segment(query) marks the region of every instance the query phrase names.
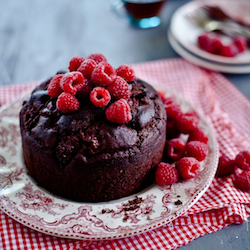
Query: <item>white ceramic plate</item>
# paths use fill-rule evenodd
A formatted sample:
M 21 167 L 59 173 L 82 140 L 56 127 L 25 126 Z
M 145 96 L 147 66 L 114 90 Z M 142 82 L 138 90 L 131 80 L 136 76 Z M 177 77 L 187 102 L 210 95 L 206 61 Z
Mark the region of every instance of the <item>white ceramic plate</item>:
M 245 18 L 250 24 L 250 2 L 242 1 L 234 1 L 202 0 L 204 1 L 199 0 L 197 1 L 192 1 L 182 6 L 176 10 L 171 19 L 170 30 L 173 36 L 185 49 L 194 54 L 206 60 L 217 63 L 222 63 L 226 65 L 235 65 L 235 66 L 248 64 L 250 67 L 250 51 L 249 49 L 245 52 L 239 54 L 235 57 L 229 58 L 217 55 L 212 54 L 200 49 L 197 45 L 197 37 L 205 31 L 191 22 L 186 18 L 186 15 L 193 13 L 202 6 L 207 5 L 214 5 L 219 6 L 226 10 L 230 14 L 235 15 L 239 15 Z
M 234 65 L 219 63 L 217 63 L 213 61 L 207 60 L 203 58 L 196 55 L 197 54 L 192 53 L 180 44 L 175 38 L 172 34 L 170 30 L 168 32 L 168 38 L 171 45 L 176 52 L 181 56 L 187 60 L 195 64 L 196 65 L 212 70 L 224 73 L 232 73 L 239 74 L 250 73 L 250 64 L 242 65 Z
M 141 192 L 131 196 L 108 202 L 98 203 L 74 202 L 56 196 L 39 187 L 27 173 L 23 162 L 20 133 L 19 128 L 19 112 L 23 100 L 19 100 L 6 107 L 1 109 L 0 116 L 0 209 L 15 220 L 37 231 L 54 236 L 88 240 L 115 239 L 142 233 L 164 225 L 170 222 L 184 213 L 198 200 L 207 189 L 213 180 L 217 168 L 218 158 L 218 148 L 215 137 L 207 121 L 202 116 L 199 125 L 203 129 L 209 138 L 208 146 L 209 150 L 207 157 L 201 164 L 201 171 L 194 179 L 177 183 L 171 186 L 161 187 L 154 184 Z M 180 97 L 177 96 L 183 111 L 193 110 L 190 104 Z M 135 207 L 128 203 L 136 199 L 138 203 Z

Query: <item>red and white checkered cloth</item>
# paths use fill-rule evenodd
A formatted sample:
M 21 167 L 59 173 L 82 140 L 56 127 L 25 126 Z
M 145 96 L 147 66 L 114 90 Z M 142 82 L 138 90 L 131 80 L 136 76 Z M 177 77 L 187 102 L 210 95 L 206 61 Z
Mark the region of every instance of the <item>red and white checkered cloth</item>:
M 128 238 L 105 241 L 85 241 L 66 239 L 49 236 L 35 231 L 20 224 L 0 211 L 0 249 L 10 250 L 19 249 L 45 249 L 49 250 L 68 249 L 176 249 L 207 233 L 212 233 L 221 229 L 233 223 L 241 223 L 247 220 L 250 215 L 250 194 L 235 189 L 232 183 L 232 177 L 222 179 L 216 177 L 209 188 L 199 201 L 182 216 L 176 219 L 167 225 L 143 234 Z M 250 146 L 250 134 L 249 130 L 250 118 L 248 115 L 250 108 L 250 101 L 244 96 L 224 77 L 221 74 L 205 70 L 191 64 L 182 59 L 172 59 L 149 62 L 133 65 L 137 76 L 149 82 L 172 89 L 180 94 L 198 108 L 200 112 L 207 116 L 213 126 L 217 136 L 221 152 L 232 158 L 241 150 L 249 150 Z M 35 86 L 38 83 L 31 83 L 29 84 L 1 87 L 0 90 L 0 105 L 7 103 L 14 99 L 23 91 Z

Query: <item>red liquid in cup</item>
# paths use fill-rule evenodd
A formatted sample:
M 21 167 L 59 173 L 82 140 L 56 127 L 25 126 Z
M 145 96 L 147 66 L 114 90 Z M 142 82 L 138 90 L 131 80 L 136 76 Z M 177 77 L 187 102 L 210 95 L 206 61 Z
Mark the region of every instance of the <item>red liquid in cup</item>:
M 135 19 L 139 19 L 153 17 L 158 15 L 163 5 L 166 1 L 167 0 L 155 1 L 139 1 L 133 0 L 129 1 L 124 0 L 126 11 Z

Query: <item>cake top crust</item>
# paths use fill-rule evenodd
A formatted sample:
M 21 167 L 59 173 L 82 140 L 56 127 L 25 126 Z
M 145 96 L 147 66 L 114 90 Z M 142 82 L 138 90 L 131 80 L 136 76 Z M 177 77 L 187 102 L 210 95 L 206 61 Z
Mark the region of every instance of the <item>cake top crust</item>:
M 145 82 L 139 79 L 135 79 L 128 83 L 131 91 L 131 96 L 127 100 L 131 109 L 132 119 L 128 122 L 124 124 L 116 124 L 107 120 L 105 116 L 105 108 L 95 107 L 88 98 L 79 98 L 80 102 L 80 108 L 76 112 L 64 113 L 56 108 L 56 98 L 51 98 L 48 94 L 48 85 L 50 80 L 45 81 L 35 88 L 30 97 L 24 101 L 20 115 L 24 117 L 21 120 L 25 129 L 42 147 L 53 150 L 58 160 L 61 164 L 67 164 L 80 150 L 83 156 L 90 157 L 102 153 L 110 153 L 138 146 L 141 140 L 141 136 L 146 133 L 150 133 L 150 127 L 154 124 L 153 126 L 157 126 L 157 122 L 151 122 L 154 120 L 162 119 L 166 120 L 166 114 L 162 106 L 162 102 L 156 90 L 151 86 Z

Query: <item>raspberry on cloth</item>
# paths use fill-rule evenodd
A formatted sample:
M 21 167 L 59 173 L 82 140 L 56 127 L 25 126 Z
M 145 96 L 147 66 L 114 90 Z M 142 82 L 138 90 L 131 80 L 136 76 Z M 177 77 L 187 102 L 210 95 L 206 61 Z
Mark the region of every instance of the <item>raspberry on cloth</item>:
M 234 223 L 244 223 L 250 215 L 250 196 L 249 192 L 243 192 L 234 187 L 232 175 L 228 177 L 220 178 L 215 178 L 209 188 L 199 200 L 187 211 L 180 217 L 175 219 L 169 224 L 145 233 L 127 238 L 103 241 L 94 241 L 76 240 L 51 236 L 35 231 L 26 227 L 9 217 L 1 211 L 0 214 L 0 222 L 1 248 L 7 249 L 83 249 L 176 249 L 192 241 L 199 237 L 209 233 L 213 233 L 225 227 Z M 136 75 L 140 78 L 144 79 L 150 83 L 154 83 L 172 90 L 179 93 L 197 108 L 211 122 L 216 134 L 220 148 L 221 153 L 230 158 L 234 157 L 240 152 L 250 148 L 250 134 L 249 129 L 250 117 L 242 114 L 242 110 L 250 110 L 250 102 L 221 74 L 202 69 L 182 59 L 172 59 L 170 60 L 161 60 L 133 65 Z M 1 87 L 0 90 L 0 106 L 15 100 L 22 91 L 31 89 L 38 83 L 32 83 Z

